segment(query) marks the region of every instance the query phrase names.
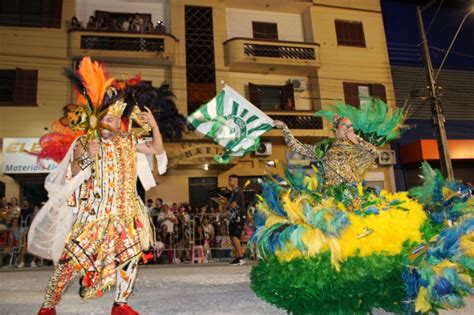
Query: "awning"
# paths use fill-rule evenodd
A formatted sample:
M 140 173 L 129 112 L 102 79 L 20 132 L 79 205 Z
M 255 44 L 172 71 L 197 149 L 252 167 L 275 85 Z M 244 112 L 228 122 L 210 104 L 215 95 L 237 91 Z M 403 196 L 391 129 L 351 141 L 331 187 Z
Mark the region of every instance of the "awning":
M 439 160 L 438 146 L 436 140 L 429 140 L 418 140 L 400 147 L 400 160 L 401 164 L 417 163 L 426 160 Z M 448 144 L 451 160 L 465 160 L 474 159 L 474 140 L 448 140 Z

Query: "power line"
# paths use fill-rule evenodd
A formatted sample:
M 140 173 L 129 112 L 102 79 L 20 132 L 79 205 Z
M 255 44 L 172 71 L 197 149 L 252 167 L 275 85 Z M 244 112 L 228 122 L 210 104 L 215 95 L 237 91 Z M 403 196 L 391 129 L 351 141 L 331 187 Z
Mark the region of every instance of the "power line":
M 427 36 L 428 35 L 431 28 L 431 27 L 436 19 L 437 16 L 440 9 L 442 5 L 444 0 L 441 0 L 439 4 L 431 21 L 426 31 Z

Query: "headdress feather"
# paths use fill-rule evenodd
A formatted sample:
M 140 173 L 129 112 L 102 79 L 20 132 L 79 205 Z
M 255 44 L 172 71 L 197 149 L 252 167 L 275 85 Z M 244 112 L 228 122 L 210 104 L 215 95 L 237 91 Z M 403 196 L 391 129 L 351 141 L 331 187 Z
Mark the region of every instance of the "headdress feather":
M 109 78 L 108 74 L 107 74 L 103 65 L 96 61 L 92 61 L 90 57 L 84 57 L 81 62 L 79 66 L 78 73 L 80 77 L 84 83 L 89 97 L 91 102 L 90 106 L 95 109 L 99 109 L 102 105 L 102 101 L 107 88 L 111 85 L 114 80 L 113 78 Z

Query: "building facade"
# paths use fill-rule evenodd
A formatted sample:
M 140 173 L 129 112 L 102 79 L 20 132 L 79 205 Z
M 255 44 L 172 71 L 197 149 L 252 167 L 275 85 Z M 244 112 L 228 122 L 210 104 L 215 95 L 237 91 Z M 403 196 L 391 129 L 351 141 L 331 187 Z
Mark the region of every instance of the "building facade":
M 332 135 L 329 124 L 314 116 L 314 112 L 340 100 L 358 107 L 361 97 L 372 95 L 386 100 L 390 106 L 396 106 L 380 4 L 378 0 L 351 1 L 341 0 L 285 1 L 213 0 L 58 0 L 42 1 L 39 8 L 29 8 L 20 0 L 20 5 L 5 3 L 0 18 L 0 74 L 7 84 L 2 86 L 0 104 L 0 138 L 18 140 L 11 150 L 20 149 L 21 138 L 37 138 L 45 133 L 50 123 L 62 115 L 62 107 L 73 101 L 71 86 L 62 73 L 64 67 L 74 66 L 81 57 L 86 55 L 105 62 L 110 73 L 117 78 L 127 78 L 140 73 L 143 80 L 159 85 L 164 82 L 170 84 L 179 110 L 186 115 L 211 98 L 226 84 L 230 86 L 272 117 L 286 122 L 296 137 L 307 143 L 315 143 Z M 165 143 L 171 166 L 165 176 L 156 177 L 159 185 L 147 192 L 146 198 L 160 197 L 169 202 L 202 202 L 206 199 L 205 192 L 227 184 L 227 175 L 234 173 L 246 180 L 283 171 L 283 164 L 310 163 L 293 158 L 278 130 L 272 130 L 263 136 L 264 145 L 260 153 L 235 160 L 229 165 L 217 165 L 212 158 L 221 149 L 194 133 L 186 134 L 182 141 Z M 45 176 L 32 173 L 18 174 L 6 172 L 0 175 L 7 197 L 32 195 L 42 183 Z M 90 15 L 104 24 L 117 23 L 121 28 L 123 21 L 138 14 L 145 24 L 161 22 L 156 30 L 122 30 L 100 25 L 95 29 L 86 28 Z M 367 180 L 391 190 L 395 187 L 392 165 L 379 165 L 367 174 Z M 73 16 L 82 22 L 85 29 L 71 27 Z
M 426 160 L 435 168 L 441 169 L 433 122 L 431 103 L 425 98 L 429 95 L 426 86 L 428 86 L 425 69 L 419 67 L 399 65 L 393 65 L 392 72 L 396 99 L 396 103 L 402 105 L 407 103 L 408 113 L 407 123 L 412 127 L 400 139 L 392 143 L 392 147 L 397 153 L 399 162 L 395 167 L 396 182 L 397 190 L 406 190 L 420 183 L 419 170 L 422 161 Z M 442 69 L 436 83 L 442 88 L 440 99 L 446 120 L 446 129 L 449 150 L 455 178 L 467 182 L 474 182 L 474 138 L 473 134 L 474 126 L 474 92 L 472 88 L 472 83 L 474 79 L 474 71 L 469 69 Z

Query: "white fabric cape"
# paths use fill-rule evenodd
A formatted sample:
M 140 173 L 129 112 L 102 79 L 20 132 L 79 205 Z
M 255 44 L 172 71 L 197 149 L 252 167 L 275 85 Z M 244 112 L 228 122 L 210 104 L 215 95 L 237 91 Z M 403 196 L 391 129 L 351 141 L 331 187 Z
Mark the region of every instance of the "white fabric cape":
M 66 240 L 77 215 L 77 209 L 67 205 L 67 199 L 78 190 L 81 184 L 91 176 L 91 171 L 89 167 L 81 171 L 69 181 L 66 181 L 66 177 L 72 157 L 77 138 L 71 145 L 66 155 L 57 167 L 46 178 L 44 187 L 47 190 L 49 199 L 36 215 L 28 232 L 28 251 L 33 254 L 40 257 L 51 260 L 57 264 L 64 250 Z M 147 190 L 156 185 L 153 175 L 145 155 L 141 153 L 137 153 L 137 174 L 145 190 Z M 168 160 L 165 152 L 156 156 L 158 167 L 158 172 L 161 176 L 166 170 Z

